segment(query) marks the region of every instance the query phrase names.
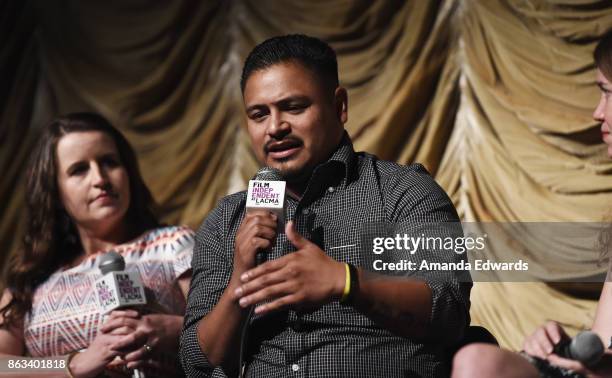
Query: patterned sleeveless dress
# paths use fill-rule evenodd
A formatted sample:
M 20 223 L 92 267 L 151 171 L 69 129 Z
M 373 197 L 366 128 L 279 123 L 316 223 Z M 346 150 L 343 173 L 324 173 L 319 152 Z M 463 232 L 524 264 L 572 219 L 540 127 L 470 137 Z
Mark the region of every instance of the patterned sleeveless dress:
M 102 276 L 98 268 L 99 258 L 108 250 L 89 255 L 77 266 L 56 272 L 37 288 L 33 296 L 32 311 L 24 318 L 24 337 L 27 354 L 36 357 L 65 355 L 74 351 L 86 349 L 96 336 L 101 319 L 93 286 L 95 281 Z M 111 249 L 124 257 L 127 271 L 137 271 L 140 275 L 148 293 L 153 295 L 156 305 L 160 305 L 168 314 L 184 315 L 185 307 L 185 299 L 177 283 L 178 278 L 191 269 L 191 262 L 194 242 L 192 230 L 184 227 L 162 227 L 147 232 L 136 239 Z M 176 356 L 158 356 L 160 362 L 170 370 L 162 369 L 166 373 L 177 370 Z M 161 371 L 145 373 L 147 377 L 159 375 Z M 118 372 L 113 372 L 108 369 L 107 375 L 115 376 Z

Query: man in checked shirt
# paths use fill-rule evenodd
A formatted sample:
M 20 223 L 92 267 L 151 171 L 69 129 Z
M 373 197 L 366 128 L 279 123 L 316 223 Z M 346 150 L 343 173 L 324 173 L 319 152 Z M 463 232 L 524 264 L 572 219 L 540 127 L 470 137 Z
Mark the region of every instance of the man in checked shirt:
M 368 271 L 369 254 L 361 249 L 361 236 L 365 226 L 378 223 L 393 224 L 396 230 L 413 230 L 426 223 L 458 222 L 456 211 L 446 194 L 420 165 L 402 166 L 365 153 L 356 153 L 344 128 L 348 110 L 347 91 L 339 85 L 335 52 L 322 41 L 301 34 L 271 38 L 254 48 L 245 62 L 241 82 L 249 133 L 256 155 L 262 164 L 280 170 L 288 185 L 285 233 L 277 233 L 277 219 L 273 214 L 263 211 L 245 213 L 246 191 L 224 197 L 203 223 L 197 234 L 193 260 L 193 274 L 181 343 L 181 361 L 188 376 L 235 376 L 238 371 L 240 333 L 250 306 L 255 305 L 255 317 L 250 329 L 246 375 L 254 377 L 361 377 L 448 376 L 450 359 L 445 350 L 460 339 L 469 323 L 469 293 L 472 283 L 462 282 L 454 272 L 402 272 L 394 277 Z M 459 262 L 463 257 L 450 251 L 426 251 L 428 260 L 440 262 Z M 267 262 L 256 267 L 255 256 L 260 249 L 269 249 Z

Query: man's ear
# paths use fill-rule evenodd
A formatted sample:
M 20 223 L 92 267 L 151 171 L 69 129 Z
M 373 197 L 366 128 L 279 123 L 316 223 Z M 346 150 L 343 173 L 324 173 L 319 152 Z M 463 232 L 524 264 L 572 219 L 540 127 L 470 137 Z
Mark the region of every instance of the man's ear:
M 347 92 L 345 88 L 339 86 L 335 90 L 334 97 L 336 112 L 338 118 L 342 124 L 346 123 L 348 119 L 348 97 Z

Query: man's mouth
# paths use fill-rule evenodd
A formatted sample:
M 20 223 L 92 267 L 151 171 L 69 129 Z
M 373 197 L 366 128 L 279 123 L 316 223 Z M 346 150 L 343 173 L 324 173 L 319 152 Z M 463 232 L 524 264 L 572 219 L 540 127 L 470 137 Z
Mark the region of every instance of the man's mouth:
M 271 142 L 265 145 L 265 151 L 270 158 L 274 159 L 285 159 L 290 157 L 296 153 L 302 146 L 302 142 L 298 140 L 290 139 L 277 142 Z

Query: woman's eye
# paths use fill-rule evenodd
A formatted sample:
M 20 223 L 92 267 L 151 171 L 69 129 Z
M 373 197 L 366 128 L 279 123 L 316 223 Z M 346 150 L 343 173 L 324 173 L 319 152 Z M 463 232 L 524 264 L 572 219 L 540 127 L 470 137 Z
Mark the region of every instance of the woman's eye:
M 104 158 L 101 163 L 106 166 L 111 167 L 115 167 L 120 165 L 118 160 L 114 158 Z
M 77 165 L 70 169 L 68 173 L 69 173 L 70 176 L 80 175 L 86 172 L 87 170 L 87 166 L 83 165 Z

